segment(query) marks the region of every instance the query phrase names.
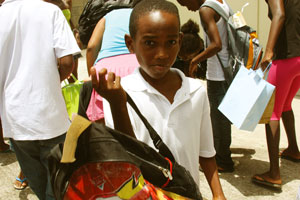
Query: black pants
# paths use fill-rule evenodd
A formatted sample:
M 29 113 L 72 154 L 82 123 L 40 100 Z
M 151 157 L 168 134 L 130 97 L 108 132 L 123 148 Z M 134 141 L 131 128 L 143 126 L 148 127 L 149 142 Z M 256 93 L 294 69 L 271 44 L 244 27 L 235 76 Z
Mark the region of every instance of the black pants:
M 231 142 L 231 124 L 229 120 L 218 110 L 218 106 L 219 106 L 228 88 L 226 81 L 215 81 L 207 80 L 207 89 L 210 106 L 210 112 L 213 132 L 214 140 L 214 145 L 216 152 L 216 161 L 218 166 L 227 169 L 233 168 L 234 163 L 232 161 L 230 148 Z

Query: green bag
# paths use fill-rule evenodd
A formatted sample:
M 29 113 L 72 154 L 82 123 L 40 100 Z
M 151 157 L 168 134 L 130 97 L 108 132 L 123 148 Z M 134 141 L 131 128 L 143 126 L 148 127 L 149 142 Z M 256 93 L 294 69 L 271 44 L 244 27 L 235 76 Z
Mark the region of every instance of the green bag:
M 75 113 L 77 114 L 78 110 L 79 102 L 80 90 L 83 85 L 83 81 L 81 81 L 77 80 L 75 76 L 72 74 L 71 73 L 72 78 L 76 81 L 73 83 L 69 83 L 65 80 L 64 79 L 65 84 L 66 85 L 62 87 L 62 91 L 63 95 L 66 105 L 68 113 L 70 120 L 72 120 L 72 114 Z

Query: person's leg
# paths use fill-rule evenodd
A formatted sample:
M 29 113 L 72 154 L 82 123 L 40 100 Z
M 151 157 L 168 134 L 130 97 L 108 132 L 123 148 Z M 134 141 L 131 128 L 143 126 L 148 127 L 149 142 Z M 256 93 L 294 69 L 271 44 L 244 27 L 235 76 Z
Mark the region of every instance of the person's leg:
M 266 133 L 270 165 L 269 171 L 259 175 L 254 175 L 253 179 L 255 183 L 258 179 L 263 184 L 273 183 L 273 187 L 281 187 L 281 183 L 282 183 L 280 175 L 279 162 L 278 154 L 279 154 L 280 127 L 280 119 L 285 105 L 292 87 L 294 78 L 298 76 L 299 72 L 299 64 L 297 67 L 297 58 L 293 58 L 289 59 L 279 60 L 274 61 L 269 72 L 268 81 L 276 87 L 275 101 L 274 108 L 270 122 L 266 126 Z
M 47 157 L 51 150 L 55 145 L 63 142 L 65 138 L 65 134 L 48 140 L 32 141 L 16 141 L 12 139 L 11 140 L 16 153 L 17 158 L 19 162 L 21 168 L 24 174 L 28 180 L 30 187 L 38 197 L 41 200 L 54 200 L 54 198 L 50 181 L 50 177 L 49 173 Z
M 16 141 L 12 139 L 10 139 L 15 151 L 17 159 L 24 174 L 27 178 L 29 183 L 30 188 L 31 188 L 40 200 L 44 200 L 45 198 L 46 189 L 47 183 L 47 171 L 40 161 L 40 150 L 39 146 L 38 141 Z
M 272 120 L 265 126 L 266 132 L 267 143 L 268 149 L 270 163 L 270 167 L 268 171 L 264 173 L 255 175 L 252 177 L 252 181 L 259 184 L 272 187 L 274 188 L 281 189 L 281 185 L 282 183 L 280 175 L 279 164 L 278 154 L 279 152 L 279 147 L 280 131 L 279 120 Z
M 286 111 L 282 113 L 282 119 L 285 129 L 288 141 L 288 146 L 285 150 L 281 152 L 281 156 L 287 156 L 293 159 L 298 160 L 300 161 L 300 154 L 299 149 L 297 143 L 296 133 L 295 130 L 295 121 L 294 117 L 293 110 L 289 110 L 291 111 Z
M 40 159 L 41 163 L 46 170 L 47 174 L 47 178 L 46 195 L 46 200 L 53 200 L 55 199 L 53 193 L 51 183 L 50 174 L 48 164 L 48 156 L 50 152 L 53 147 L 60 143 L 63 143 L 65 139 L 65 134 L 62 135 L 52 139 L 47 140 L 43 140 L 39 141 L 40 151 Z
M 292 84 L 291 89 L 288 95 L 288 97 L 284 106 L 282 114 L 282 119 L 286 133 L 288 141 L 288 147 L 282 152 L 281 153 L 282 157 L 285 157 L 290 158 L 293 160 L 300 161 L 300 154 L 297 142 L 295 127 L 295 120 L 293 111 L 291 106 L 293 98 L 294 98 L 298 91 L 300 87 L 300 76 L 299 76 L 294 79 L 294 80 Z
M 2 125 L 1 121 L 1 117 L 0 120 L 0 152 L 6 152 L 10 150 L 10 149 L 9 145 L 4 142 L 3 133 Z
M 280 125 L 279 120 L 272 120 L 265 126 L 266 131 L 267 143 L 269 155 L 270 164 L 270 168 L 268 173 L 267 173 L 270 178 L 275 181 L 277 180 L 281 180 L 280 176 L 279 161 L 278 157 L 279 151 L 280 130 Z
M 210 106 L 210 111 L 214 140 L 214 144 L 216 151 L 216 161 L 220 171 L 227 172 L 231 172 L 235 169 L 233 168 L 234 164 L 231 155 L 230 144 L 231 146 L 231 124 L 229 120 L 217 109 L 222 100 L 227 90 L 226 83 L 222 81 L 213 81 L 207 80 L 207 89 Z
M 280 119 L 283 107 L 283 105 L 287 95 L 287 89 L 289 86 L 283 83 L 282 80 L 285 79 L 283 75 L 284 74 L 283 67 L 283 62 L 274 61 L 270 69 L 268 77 L 268 82 L 269 82 L 276 87 L 275 99 L 274 108 L 269 124 L 266 124 L 265 127 L 267 143 L 269 158 L 270 164 L 269 169 L 267 172 L 254 176 L 253 179 L 254 181 L 259 180 L 263 180 L 267 183 L 273 183 L 281 185 L 281 180 L 279 166 L 279 160 L 278 156 L 279 152 L 280 127 Z

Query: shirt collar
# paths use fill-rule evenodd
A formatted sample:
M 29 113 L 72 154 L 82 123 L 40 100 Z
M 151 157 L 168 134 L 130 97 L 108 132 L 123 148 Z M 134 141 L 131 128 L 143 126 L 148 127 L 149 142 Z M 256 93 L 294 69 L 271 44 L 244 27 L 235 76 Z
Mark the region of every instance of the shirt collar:
M 157 90 L 152 87 L 143 77 L 140 72 L 140 67 L 139 67 L 134 70 L 133 74 L 132 74 L 127 77 L 123 78 L 128 84 L 127 83 L 125 87 L 124 85 L 124 89 L 134 91 L 136 92 L 141 91 L 146 91 L 153 93 L 158 93 Z M 182 80 L 182 84 L 180 89 L 179 90 L 185 91 L 186 94 L 190 94 L 194 92 L 201 87 L 201 84 L 199 84 L 200 80 L 196 79 L 189 78 L 184 75 L 184 73 L 179 70 L 175 68 L 171 68 L 170 70 L 174 71 L 177 73 L 178 73 Z

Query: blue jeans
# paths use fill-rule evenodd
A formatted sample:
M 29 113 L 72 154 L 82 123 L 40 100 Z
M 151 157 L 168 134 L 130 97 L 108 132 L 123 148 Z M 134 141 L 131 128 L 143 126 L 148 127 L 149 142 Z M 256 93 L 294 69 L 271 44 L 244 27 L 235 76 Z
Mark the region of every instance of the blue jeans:
M 20 165 L 22 171 L 28 180 L 29 186 L 34 192 L 40 200 L 50 200 L 55 199 L 53 195 L 52 189 L 50 181 L 50 176 L 48 166 L 48 162 L 47 157 L 53 147 L 57 144 L 64 142 L 65 138 L 65 134 L 51 139 L 45 140 L 22 141 L 18 141 L 10 139 L 15 151 L 17 159 Z
M 228 88 L 226 81 L 215 81 L 207 80 L 207 90 L 210 106 L 210 113 L 212 125 L 214 140 L 214 145 L 216 152 L 216 161 L 218 166 L 227 169 L 233 169 L 234 164 L 231 155 L 230 147 L 231 143 L 231 122 L 217 109 L 222 100 Z

